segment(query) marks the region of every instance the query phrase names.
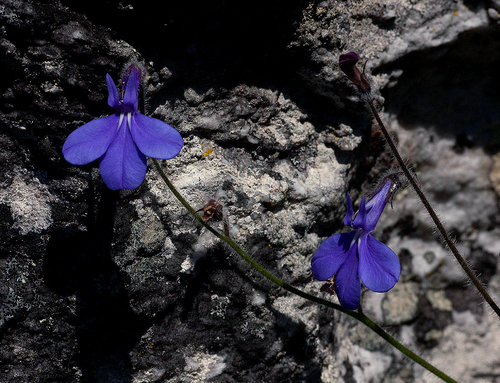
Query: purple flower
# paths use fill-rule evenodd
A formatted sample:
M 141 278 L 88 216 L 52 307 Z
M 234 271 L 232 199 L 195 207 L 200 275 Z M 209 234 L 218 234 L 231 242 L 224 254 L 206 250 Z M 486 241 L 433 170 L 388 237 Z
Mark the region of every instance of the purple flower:
M 343 308 L 350 310 L 354 310 L 358 307 L 360 302 L 361 286 L 360 279 L 368 289 L 377 292 L 384 292 L 390 290 L 399 279 L 401 269 L 398 258 L 394 252 L 388 247 L 374 238 L 371 234 L 375 227 L 387 203 L 392 198 L 394 182 L 389 179 L 383 184 L 380 190 L 375 193 L 367 204 L 366 197 L 363 198 L 357 214 L 353 220 L 353 208 L 349 193 L 347 195 L 347 211 L 344 221 L 345 225 L 357 229 L 348 233 L 337 234 L 330 237 L 321 244 L 312 259 L 311 263 L 313 276 L 319 280 L 327 280 L 335 276 L 335 291 Z
M 139 70 L 134 66 L 128 76 L 124 79 L 121 99 L 117 87 L 108 73 L 106 76 L 108 91 L 108 105 L 116 110 L 115 114 L 94 120 L 80 127 L 69 135 L 63 146 L 62 152 L 68 162 L 75 165 L 85 165 L 99 158 L 101 175 L 106 185 L 112 190 L 137 188 L 144 180 L 147 169 L 147 163 L 146 156 L 161 159 L 171 159 L 179 153 L 183 146 L 183 140 L 180 134 L 171 126 L 157 119 L 146 116 L 138 112 L 138 95 L 140 83 Z
M 346 75 L 358 88 L 361 92 L 365 93 L 369 93 L 371 88 L 370 84 L 366 77 L 364 69 L 362 73 L 356 66 L 357 61 L 358 63 L 358 55 L 354 52 L 350 52 L 346 54 L 340 55 L 339 62 L 339 67 Z

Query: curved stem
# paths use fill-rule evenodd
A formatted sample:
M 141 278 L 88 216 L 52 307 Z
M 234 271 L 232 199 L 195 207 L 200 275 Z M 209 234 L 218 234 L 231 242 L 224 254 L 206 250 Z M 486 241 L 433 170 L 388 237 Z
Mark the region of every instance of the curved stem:
M 160 175 L 168 187 L 185 208 L 208 230 L 217 237 L 225 242 L 256 270 L 265 277 L 274 283 L 286 290 L 305 299 L 339 311 L 356 319 L 371 329 L 399 351 L 447 383 L 457 383 L 456 381 L 420 357 L 404 346 L 368 317 L 366 315 L 352 311 L 346 310 L 339 305 L 321 298 L 311 295 L 288 284 L 275 276 L 269 272 L 253 259 L 230 238 L 220 233 L 205 222 L 202 219 L 176 189 L 161 168 L 160 165 L 156 159 L 152 159 Z
M 479 280 L 463 258 L 432 207 L 417 181 L 409 170 L 407 166 L 404 162 L 393 140 L 389 134 L 376 109 L 373 103 L 374 101 L 370 95 L 365 93 L 364 95 L 365 99 L 369 106 L 395 158 L 410 183 L 425 207 L 445 242 L 468 277 L 486 301 L 500 318 L 500 309 L 490 296 Z

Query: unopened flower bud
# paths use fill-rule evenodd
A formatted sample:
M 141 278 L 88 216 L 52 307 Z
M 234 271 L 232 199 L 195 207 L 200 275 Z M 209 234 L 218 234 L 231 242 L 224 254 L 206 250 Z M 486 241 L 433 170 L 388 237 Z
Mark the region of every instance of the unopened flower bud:
M 369 93 L 371 89 L 370 84 L 365 75 L 364 69 L 362 73 L 356 66 L 356 64 L 359 60 L 358 55 L 354 52 L 349 52 L 349 53 L 341 55 L 339 59 L 339 63 L 340 69 L 344 72 L 351 82 L 355 84 L 361 92 L 365 93 Z

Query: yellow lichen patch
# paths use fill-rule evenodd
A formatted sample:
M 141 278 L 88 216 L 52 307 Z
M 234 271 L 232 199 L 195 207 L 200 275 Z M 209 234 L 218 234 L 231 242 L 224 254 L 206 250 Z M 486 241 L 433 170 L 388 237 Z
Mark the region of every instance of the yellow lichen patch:
M 211 154 L 213 151 L 213 149 L 212 148 L 208 148 L 202 156 L 206 156 Z

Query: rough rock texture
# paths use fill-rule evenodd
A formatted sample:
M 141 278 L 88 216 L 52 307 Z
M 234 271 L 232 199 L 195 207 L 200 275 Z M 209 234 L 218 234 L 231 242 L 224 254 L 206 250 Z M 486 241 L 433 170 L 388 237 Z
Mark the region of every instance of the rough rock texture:
M 430 382 L 436 380 L 384 343 L 376 334 L 342 314 L 320 308 L 273 286 L 189 217 L 151 166 L 140 189 L 112 193 L 101 181 L 97 164 L 75 167 L 65 162 L 60 151 L 67 135 L 81 125 L 108 112 L 105 73 L 118 79 L 121 68 L 130 60 L 145 62 L 149 72 L 146 94 L 149 114 L 178 128 L 186 143 L 179 157 L 164 163 L 167 172 L 182 194 L 198 209 L 213 197 L 223 204 L 233 238 L 273 273 L 300 288 L 318 295 L 321 284 L 310 277 L 310 260 L 321 240 L 342 229 L 348 189 L 357 204 L 392 161 L 359 96 L 337 68 L 339 54 L 354 50 L 365 60 L 382 113 L 408 160 L 467 257 L 493 295 L 500 301 L 499 241 L 500 57 L 499 3 L 495 1 L 287 1 L 193 2 L 168 5 L 168 11 L 158 10 L 158 2 L 148 0 L 87 2 L 3 0 L 0 4 L 0 306 L 0 382 L 385 382 Z M 396 197 L 393 210 L 386 210 L 374 235 L 396 251 L 403 267 L 399 285 L 386 294 L 366 293 L 364 310 L 407 344 L 462 382 L 494 382 L 499 378 L 498 319 L 490 314 L 435 234 L 413 193 L 406 191 Z

